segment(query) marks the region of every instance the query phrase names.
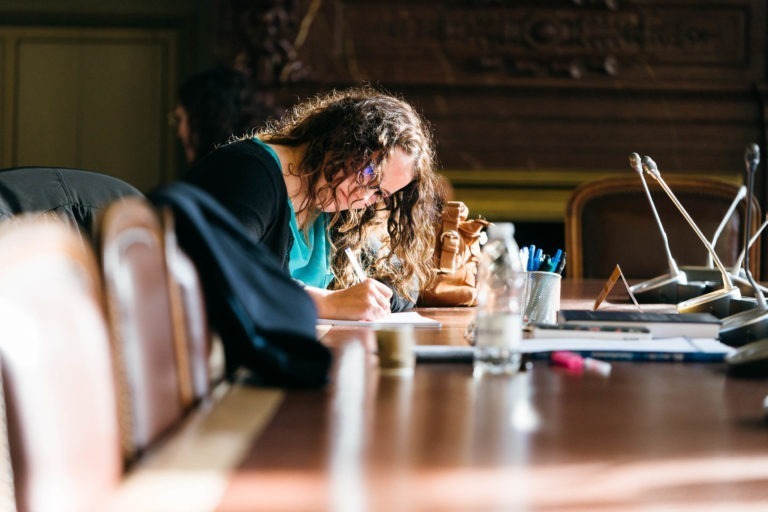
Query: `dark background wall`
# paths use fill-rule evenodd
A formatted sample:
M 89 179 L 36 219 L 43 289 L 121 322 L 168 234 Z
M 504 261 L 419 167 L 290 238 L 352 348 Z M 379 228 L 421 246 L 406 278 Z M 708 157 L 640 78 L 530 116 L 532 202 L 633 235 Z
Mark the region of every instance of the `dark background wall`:
M 563 245 L 563 213 L 568 195 L 579 183 L 605 175 L 630 172 L 626 159 L 632 151 L 652 156 L 664 174 L 705 174 L 740 183 L 743 178 L 743 153 L 746 143 L 757 142 L 766 149 L 766 2 L 762 0 L 558 0 L 453 0 L 437 1 L 403 0 L 295 0 L 291 1 L 185 0 L 70 1 L 0 0 L 0 17 L 4 26 L 157 27 L 175 32 L 179 49 L 169 63 L 178 79 L 167 83 L 171 88 L 194 71 L 222 62 L 246 68 L 263 91 L 285 105 L 323 89 L 365 82 L 385 87 L 414 103 L 433 124 L 442 172 L 452 181 L 456 197 L 467 202 L 473 214 L 516 222 L 519 243 L 536 243 L 552 250 Z M 767 202 L 763 163 L 756 181 L 760 204 Z M 160 181 L 183 170 L 181 155 L 175 150 L 175 169 Z
M 699 1 L 636 0 L 632 1 L 508 1 L 468 0 L 440 1 L 398 0 L 386 2 L 353 0 L 329 2 L 282 2 L 279 6 L 295 24 L 292 52 L 276 88 L 285 101 L 322 89 L 366 81 L 397 92 L 418 105 L 434 126 L 442 169 L 454 185 L 457 198 L 466 200 L 472 212 L 494 219 L 516 221 L 519 242 L 549 247 L 562 246 L 564 203 L 576 184 L 601 176 L 629 172 L 628 155 L 634 151 L 652 156 L 664 174 L 702 174 L 738 182 L 742 181 L 744 145 L 755 141 L 765 148 L 765 2 L 761 0 Z M 219 57 L 253 64 L 258 75 L 260 54 L 231 35 L 247 30 L 249 3 L 220 1 L 218 7 L 231 22 L 217 38 Z M 765 179 L 759 174 L 756 180 L 759 200 L 766 203 Z

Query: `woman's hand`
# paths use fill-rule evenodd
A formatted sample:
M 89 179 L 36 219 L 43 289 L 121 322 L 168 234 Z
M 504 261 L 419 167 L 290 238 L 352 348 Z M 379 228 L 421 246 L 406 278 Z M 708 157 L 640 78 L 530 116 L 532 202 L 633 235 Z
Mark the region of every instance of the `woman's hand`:
M 342 290 L 328 290 L 311 287 L 305 288 L 315 302 L 319 318 L 373 321 L 390 314 L 390 299 L 392 295 L 392 290 L 381 282 L 369 278 L 362 282 Z

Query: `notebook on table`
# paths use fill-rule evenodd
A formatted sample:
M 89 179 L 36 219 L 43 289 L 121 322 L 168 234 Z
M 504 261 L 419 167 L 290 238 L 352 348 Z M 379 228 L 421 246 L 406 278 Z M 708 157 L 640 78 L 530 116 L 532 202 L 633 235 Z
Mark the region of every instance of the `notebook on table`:
M 558 324 L 575 324 L 587 326 L 638 326 L 647 328 L 650 332 L 652 338 L 662 338 L 684 336 L 691 338 L 718 338 L 721 321 L 710 313 L 668 313 L 600 310 L 596 311 L 588 310 L 566 310 L 558 311 Z

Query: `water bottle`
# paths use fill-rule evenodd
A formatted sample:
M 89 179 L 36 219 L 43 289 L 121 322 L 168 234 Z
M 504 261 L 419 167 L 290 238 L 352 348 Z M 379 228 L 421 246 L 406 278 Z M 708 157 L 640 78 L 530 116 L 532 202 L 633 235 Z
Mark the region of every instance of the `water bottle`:
M 475 321 L 475 345 L 474 372 L 476 376 L 488 373 L 493 374 L 513 374 L 519 371 L 521 360 L 522 321 L 521 306 L 524 277 L 519 249 L 514 239 L 514 226 L 511 222 L 490 224 L 487 231 L 488 240 L 482 249 L 478 272 L 478 303 Z

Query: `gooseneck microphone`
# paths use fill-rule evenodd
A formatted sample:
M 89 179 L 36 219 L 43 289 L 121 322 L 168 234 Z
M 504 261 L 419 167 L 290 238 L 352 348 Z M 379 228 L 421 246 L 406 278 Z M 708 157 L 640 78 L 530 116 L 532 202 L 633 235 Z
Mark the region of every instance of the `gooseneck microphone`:
M 745 276 L 746 275 L 742 268 L 746 252 L 751 249 L 752 246 L 759 237 L 764 229 L 768 226 L 768 212 L 764 221 L 754 234 L 745 248 L 743 248 L 736 260 L 733 267 L 730 272 L 735 285 L 739 287 L 742 293 L 750 296 L 754 296 L 755 290 Z M 768 288 L 756 282 L 758 288 L 764 293 L 768 293 Z
M 631 153 L 629 157 L 630 166 L 638 175 L 641 181 L 647 197 L 655 220 L 660 232 L 668 262 L 669 272 L 630 287 L 630 291 L 639 302 L 672 303 L 678 302 L 678 285 L 687 284 L 687 275 L 681 271 L 673 257 L 669 246 L 668 237 L 660 218 L 646 181 L 643 175 L 643 170 L 640 156 L 636 153 Z M 704 286 L 702 284 L 694 295 L 699 295 Z
M 707 259 L 704 266 L 700 266 L 686 265 L 680 268 L 687 274 L 689 281 L 710 283 L 714 285 L 719 283 L 720 279 L 720 273 L 714 266 L 711 254 L 707 252 Z M 740 186 L 734 199 L 729 207 L 710 241 L 710 245 L 715 248 L 719 238 L 727 224 L 728 220 L 733 214 L 737 207 L 739 202 L 745 197 L 747 190 L 747 186 Z M 742 293 L 752 294 L 753 292 L 746 280 L 743 280 L 737 275 L 730 274 L 735 285 L 739 287 Z
M 668 237 L 659 216 L 646 181 L 643 175 L 643 170 L 640 156 L 636 153 L 632 153 L 629 158 L 631 167 L 639 176 L 649 202 L 653 214 L 661 235 L 668 261 L 669 273 L 673 276 L 679 276 L 681 273 L 673 257 L 669 246 Z
M 757 144 L 751 143 L 745 151 L 745 161 L 748 180 L 748 186 L 750 201 L 753 196 L 754 180 L 754 176 L 760 160 L 760 150 Z M 746 275 L 750 283 L 756 291 L 759 307 L 765 310 L 765 299 L 762 293 L 758 288 L 750 271 L 749 257 L 749 250 L 745 251 L 744 265 Z M 749 231 L 751 223 L 752 212 L 751 203 L 748 203 L 747 210 L 745 232 L 744 238 L 746 247 L 749 236 Z
M 710 242 L 713 249 L 716 245 L 719 237 L 727 224 L 728 219 L 732 216 L 738 204 L 747 194 L 747 187 L 742 185 L 739 189 L 735 197 L 717 229 Z M 709 255 L 708 253 L 706 265 L 709 268 L 713 268 L 713 260 L 710 253 Z
M 677 308 L 680 313 L 703 312 L 710 312 L 720 319 L 730 314 L 730 302 L 732 298 L 741 298 L 740 289 L 734 286 L 728 273 L 711 245 L 663 179 L 655 162 L 648 156 L 643 156 L 642 161 L 643 170 L 656 180 L 686 220 L 707 250 L 712 255 L 713 261 L 721 274 L 723 289 L 713 291 L 697 297 L 678 303 Z
M 764 229 L 768 226 L 768 213 L 766 213 L 765 219 L 750 239 L 746 247 L 742 249 L 733 266 L 731 270 L 731 276 L 737 276 L 741 273 L 741 269 L 745 256 L 746 252 L 751 249 L 752 245 L 754 244 L 761 234 Z M 765 288 L 761 287 L 764 291 L 765 293 Z
M 746 217 L 746 221 L 744 267 L 745 274 L 750 284 L 754 290 L 757 301 L 757 307 L 731 315 L 723 319 L 719 333 L 719 337 L 722 342 L 734 346 L 739 346 L 758 339 L 768 337 L 768 310 L 762 290 L 755 282 L 749 268 L 749 253 L 747 249 L 748 228 L 751 224 L 751 203 L 753 195 L 754 175 L 760 160 L 759 147 L 755 144 L 749 144 L 745 152 L 745 160 L 748 182 L 749 200 Z

